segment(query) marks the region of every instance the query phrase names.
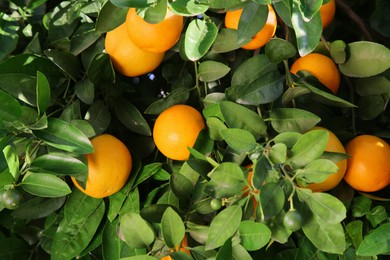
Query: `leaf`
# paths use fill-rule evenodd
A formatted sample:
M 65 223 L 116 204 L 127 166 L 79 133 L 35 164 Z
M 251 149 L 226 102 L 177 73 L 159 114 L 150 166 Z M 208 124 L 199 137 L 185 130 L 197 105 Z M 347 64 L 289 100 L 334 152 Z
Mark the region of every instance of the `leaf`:
M 82 154 L 87 154 L 93 152 L 93 148 L 90 141 L 81 131 L 71 124 L 67 122 L 63 121 L 59 119 L 49 118 L 48 121 L 48 127 L 45 129 L 33 131 L 34 135 L 42 140 L 49 145 L 66 151 Z
M 221 131 L 227 129 L 227 126 L 219 119 L 215 117 L 209 117 L 206 119 L 206 123 L 210 138 L 217 141 L 222 141 L 223 139 Z
M 223 101 L 219 103 L 220 110 L 225 121 L 227 125 L 231 128 L 237 128 L 245 130 L 249 132 L 254 136 L 256 140 L 258 139 L 266 133 L 266 126 L 264 120 L 257 114 L 253 111 L 241 105 L 228 101 Z
M 356 254 L 359 256 L 373 256 L 377 255 L 386 254 L 390 251 L 390 223 L 386 223 L 382 225 L 375 229 L 366 236 L 364 238 L 360 245 L 357 249 Z
M 265 224 L 247 220 L 241 222 L 239 227 L 239 231 L 241 242 L 241 244 L 246 250 L 251 251 L 255 251 L 260 249 L 266 245 L 269 241 L 271 238 L 271 232 L 270 230 Z
M 346 229 L 346 233 L 352 241 L 353 246 L 356 248 L 358 248 L 361 243 L 363 239 L 363 221 L 359 220 L 355 220 L 350 222 L 346 225 L 345 231 Z
M 42 197 L 61 197 L 71 193 L 70 189 L 66 182 L 59 178 L 55 176 L 50 174 L 38 173 L 31 173 L 25 177 L 21 183 L 23 189 L 31 194 Z
M 151 136 L 151 130 L 147 122 L 143 116 L 135 106 L 125 98 L 118 97 L 115 101 L 114 108 L 115 108 L 115 112 L 120 122 L 133 132 L 147 136 Z
M 307 21 L 306 17 L 302 13 L 300 7 L 300 2 L 302 1 L 296 0 L 292 0 L 292 8 L 291 19 L 294 31 L 295 31 L 298 48 L 298 53 L 299 51 L 300 56 L 304 56 L 312 52 L 317 46 L 320 40 L 322 33 L 322 23 L 320 13 L 316 12 L 310 21 Z M 315 1 L 318 3 L 320 1 Z
M 215 24 L 211 22 L 207 22 L 203 20 L 197 19 L 193 19 L 190 23 L 187 28 L 185 35 L 184 42 L 184 49 L 185 55 L 189 60 L 194 61 L 198 60 L 204 56 L 210 48 L 214 42 L 218 33 L 218 30 Z
M 378 43 L 365 41 L 359 41 L 353 42 L 347 45 L 349 55 L 346 62 L 339 65 L 340 71 L 345 75 L 351 77 L 368 77 L 376 75 L 381 73 L 387 70 L 390 66 L 390 50 L 385 46 Z
M 120 224 L 120 229 L 122 233 L 126 243 L 131 247 L 136 248 L 143 248 L 148 246 L 155 240 L 155 235 L 153 230 L 149 223 L 142 218 L 139 214 L 135 213 L 127 213 L 121 217 Z
M 156 163 L 152 163 L 147 165 L 144 165 L 134 184 L 133 187 L 137 187 L 138 185 L 152 177 L 155 174 L 161 169 L 162 169 L 162 164 L 157 162 Z
M 365 78 L 360 78 L 355 81 L 355 90 L 360 96 L 379 95 L 387 93 L 390 93 L 390 80 L 387 78 L 383 76 L 375 76 L 371 77 Z
M 33 172 L 54 174 L 57 175 L 78 175 L 83 174 L 88 172 L 88 168 L 87 165 L 78 159 L 65 154 L 57 153 L 51 153 L 49 154 L 45 154 L 38 157 L 32 161 L 31 165 L 29 170 Z
M 36 92 L 36 80 L 35 76 L 32 76 L 24 74 L 13 74 L 9 75 L 7 74 L 5 75 L 0 75 L 0 88 L 19 100 L 32 106 L 36 106 L 36 99 L 37 101 Z
M 88 78 L 92 83 L 97 84 L 102 84 L 106 83 L 108 84 L 112 84 L 116 81 L 115 71 L 112 65 L 109 54 L 103 53 L 98 53 L 92 59 L 87 71 Z
M 246 44 L 248 42 L 239 43 L 238 40 L 238 31 L 234 29 L 232 29 L 222 28 L 218 34 L 211 49 L 213 52 L 220 53 L 225 53 L 230 51 L 235 50 Z
M 123 243 L 120 239 L 118 235 L 118 231 L 117 228 L 119 223 L 119 218 L 111 222 L 106 220 L 106 224 L 104 226 L 102 238 L 102 252 L 104 259 L 120 259 L 121 257 L 121 244 Z
M 218 260 L 231 259 L 232 255 L 232 241 L 231 239 L 227 239 L 223 245 L 222 245 L 218 251 L 217 256 L 216 254 L 215 260 Z
M 212 61 L 204 61 L 199 64 L 199 70 L 198 68 L 199 74 L 199 79 L 204 82 L 209 82 L 217 80 L 223 77 L 229 73 L 230 69 L 231 68 L 220 62 Z
M 330 174 L 336 173 L 338 170 L 338 166 L 333 162 L 329 160 L 325 159 L 316 159 L 312 161 L 301 170 L 299 170 L 299 174 L 296 175 L 302 178 L 308 183 L 320 183 L 324 181 L 328 178 Z
M 250 39 L 255 35 L 263 28 L 266 23 L 268 15 L 268 6 L 259 4 L 253 1 L 250 1 L 245 5 L 241 14 L 240 19 L 238 25 L 238 43 L 245 42 Z
M 64 72 L 75 81 L 77 81 L 79 77 L 79 74 L 81 70 L 81 65 L 77 57 L 70 53 L 57 50 L 54 49 L 44 50 L 44 54 L 56 65 Z
M 92 126 L 96 134 L 102 134 L 108 128 L 111 121 L 111 115 L 103 100 L 96 100 L 88 110 L 85 115 L 84 119 Z
M 279 133 L 288 132 L 296 132 L 303 133 L 313 128 L 316 124 L 320 122 L 321 118 L 310 112 L 305 110 L 294 108 L 277 108 L 271 110 L 270 117 L 272 127 Z
M 242 215 L 242 211 L 241 207 L 237 205 L 233 205 L 225 209 L 218 213 L 212 221 L 210 225 L 208 236 L 205 247 L 206 250 L 209 250 L 217 248 L 223 245 L 226 240 L 230 239 L 233 235 L 238 229 L 240 224 Z
M 309 22 L 313 17 L 319 10 L 322 4 L 322 1 L 300 1 L 299 9 L 302 15 L 305 22 Z
M 355 107 L 357 106 L 347 101 L 327 92 L 321 90 L 309 84 L 305 84 L 304 87 L 308 89 L 314 94 L 313 97 L 315 100 L 327 105 L 336 106 L 334 107 L 350 108 Z
M 183 16 L 193 16 L 200 15 L 204 13 L 208 10 L 209 6 L 206 2 L 200 2 L 193 0 L 177 0 L 171 3 L 170 4 L 170 10 L 174 13 Z
M 291 156 L 288 162 L 291 166 L 295 168 L 295 169 L 303 167 L 315 159 L 318 159 L 324 151 L 326 146 L 328 142 L 329 136 L 328 132 L 321 130 L 314 130 L 304 133 L 298 140 L 291 150 Z
M 269 151 L 269 159 L 275 164 L 280 164 L 285 163 L 285 162 L 287 158 L 287 147 L 285 144 L 281 143 L 277 143 L 271 147 Z
M 12 215 L 18 218 L 30 220 L 35 219 L 39 219 L 47 217 L 55 212 L 63 206 L 66 200 L 66 196 L 62 197 L 52 198 L 48 198 L 36 197 L 31 199 L 22 204 L 22 205 L 12 212 Z
M 135 7 L 140 8 L 147 7 L 157 2 L 159 0 L 110 0 L 115 6 L 123 8 L 131 7 Z
M 87 78 L 83 80 L 77 82 L 75 86 L 75 92 L 78 98 L 83 102 L 89 105 L 93 104 L 95 93 L 95 88 L 93 83 Z
M 170 248 L 174 248 L 179 244 L 180 244 L 185 234 L 185 227 L 183 222 L 181 218 L 175 210 L 174 210 L 170 207 L 168 207 L 165 211 L 162 217 L 161 222 L 161 229 L 165 244 Z
M 81 191 L 74 189 L 65 206 L 65 218 L 60 223 L 56 233 L 55 233 L 51 250 L 51 255 L 52 259 L 70 259 L 77 256 L 79 254 L 86 248 L 96 232 L 99 225 L 104 215 L 105 205 L 102 199 L 96 199 L 82 193 Z
M 50 85 L 45 75 L 37 70 L 37 78 L 36 83 L 37 81 L 36 92 L 37 99 L 36 103 L 38 108 L 38 112 L 39 114 L 43 114 L 48 106 L 49 106 L 50 100 Z
M 259 190 L 263 185 L 265 180 L 273 173 L 274 173 L 274 169 L 270 162 L 263 152 L 261 152 L 261 156 L 259 157 L 254 165 L 254 169 L 253 167 L 254 173 L 252 179 L 253 185 L 255 188 Z
M 0 110 L 0 118 L 2 121 L 6 121 L 10 122 L 18 120 L 21 116 L 22 111 L 19 103 L 17 100 L 7 93 L 1 90 L 0 91 L 0 101 L 1 105 Z
M 113 4 L 116 0 L 112 1 L 107 1 L 102 7 L 97 18 L 95 28 L 98 33 L 104 33 L 110 31 L 114 29 L 120 25 L 125 22 L 127 13 L 129 11 L 125 8 L 122 8 L 117 6 Z
M 277 144 L 280 143 L 286 144 L 287 148 L 292 148 L 296 143 L 302 135 L 303 134 L 301 134 L 297 132 L 283 132 L 274 137 L 273 141 Z
M 3 149 L 2 153 L 4 156 L 4 158 L 8 168 L 8 172 L 11 174 L 14 179 L 14 180 L 18 180 L 20 176 L 19 163 L 20 165 L 19 157 L 16 148 L 12 145 L 8 145 L 4 148 Z
M 175 89 L 169 93 L 169 95 L 151 104 L 144 112 L 146 114 L 159 114 L 166 109 L 176 104 L 184 104 L 188 100 L 190 92 L 190 90 L 186 88 L 181 87 L 176 89 Z
M 266 44 L 265 49 L 265 53 L 269 59 L 271 61 L 276 64 L 277 64 L 283 61 L 283 60 L 291 58 L 295 56 L 297 52 L 293 44 L 283 39 L 275 38 L 271 38 L 269 42 Z
M 298 196 L 300 200 L 306 202 L 308 206 L 314 215 L 322 221 L 331 224 L 336 224 L 341 222 L 346 216 L 346 209 L 343 203 L 335 197 L 330 194 L 326 193 L 318 192 L 312 192 L 308 189 L 296 189 Z
M 249 132 L 245 130 L 237 128 L 228 128 L 230 129 L 225 129 L 221 131 L 222 136 L 223 138 L 230 147 L 239 152 L 250 152 L 254 150 L 257 144 L 255 139 L 253 135 Z
M 193 186 L 190 180 L 182 174 L 178 173 L 172 173 L 170 179 L 170 186 L 172 190 L 177 197 L 181 199 L 186 199 L 190 198 L 193 190 Z
M 23 259 L 28 251 L 29 250 L 29 246 L 24 239 L 20 238 L 19 237 L 14 235 L 15 236 L 6 237 L 2 236 L 0 239 L 0 242 L 2 246 L 0 248 L 0 258 L 3 259 Z
M 18 31 L 20 27 L 17 19 L 9 16 L 4 12 L 0 12 L 0 28 L 3 28 L 0 32 L 0 42 L 2 42 L 2 45 L 0 51 L 0 61 L 4 59 L 16 49 L 19 40 Z
M 284 192 L 282 188 L 278 183 L 272 182 L 268 182 L 261 187 L 260 192 L 260 203 L 259 203 L 262 210 L 263 218 L 266 220 L 270 219 L 278 214 L 283 208 L 285 200 L 285 196 Z
M 236 164 L 231 162 L 224 162 L 219 165 L 212 171 L 210 176 L 210 180 L 205 187 L 204 192 L 214 198 L 228 198 L 236 195 L 240 195 L 242 190 L 245 185 L 243 172 L 240 167 Z
M 313 216 L 303 225 L 302 229 L 304 233 L 311 242 L 320 250 L 328 253 L 337 254 L 343 254 L 346 244 L 344 232 L 341 223 L 331 224 L 325 222 L 319 218 L 315 216 Z
M 386 108 L 386 102 L 382 96 L 378 95 L 371 95 L 369 96 L 364 96 L 360 98 L 358 102 L 359 112 L 359 117 L 363 120 L 372 120 L 379 116 Z

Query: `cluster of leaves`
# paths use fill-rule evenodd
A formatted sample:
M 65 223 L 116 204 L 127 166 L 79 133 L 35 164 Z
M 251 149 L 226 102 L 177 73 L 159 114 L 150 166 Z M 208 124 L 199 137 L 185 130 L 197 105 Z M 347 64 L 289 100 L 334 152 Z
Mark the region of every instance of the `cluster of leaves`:
M 318 8 L 327 1 L 265 0 L 242 1 L 236 0 L 183 0 L 169 1 L 172 11 L 187 18 L 181 40 L 169 53 L 160 67 L 151 74 L 136 78 L 127 78 L 115 72 L 109 57 L 104 51 L 104 34 L 124 22 L 128 7 L 146 8 L 145 19 L 154 22 L 160 21 L 162 10 L 169 4 L 167 0 L 86 0 L 78 1 L 14 0 L 1 4 L 0 21 L 0 149 L 0 202 L 5 191 L 18 191 L 25 201 L 13 211 L 0 205 L 0 258 L 17 259 L 35 258 L 40 260 L 49 254 L 53 259 L 89 258 L 114 259 L 152 259 L 170 254 L 175 259 L 258 259 L 275 257 L 280 259 L 320 257 L 330 259 L 388 254 L 389 228 L 387 193 L 359 196 L 344 183 L 331 193 L 314 193 L 304 187 L 307 183 L 320 182 L 337 169 L 336 162 L 346 157 L 342 154 L 324 152 L 328 137 L 325 131 L 307 131 L 319 123 L 338 132 L 346 140 L 359 133 L 372 133 L 389 139 L 389 49 L 377 41 L 362 41 L 358 35 L 352 35 L 353 42 L 343 42 L 344 33 L 337 32 L 337 16 L 332 28 L 323 33 Z M 70 175 L 81 181 L 86 181 L 88 168 L 83 155 L 94 151 L 88 138 L 108 131 L 125 142 L 132 152 L 134 164 L 130 179 L 122 190 L 106 199 L 94 199 L 73 188 L 69 181 Z M 157 153 L 151 137 L 151 127 L 156 116 L 167 107 L 179 103 L 188 103 L 202 111 L 207 124 L 191 151 L 191 158 L 183 162 L 168 161 Z M 334 58 L 344 76 L 339 95 L 333 95 L 309 73 L 289 74 L 289 65 L 293 58 L 313 51 L 322 52 Z M 261 51 L 251 52 L 240 49 L 266 22 L 257 14 L 265 12 L 267 4 L 272 4 L 281 20 L 277 35 Z M 223 29 L 223 10 L 244 7 L 243 18 L 237 30 Z M 383 1 L 379 0 L 371 18 L 374 29 L 386 36 L 386 17 L 380 11 L 390 7 Z M 303 216 L 296 231 L 285 225 L 285 215 L 293 210 Z M 180 251 L 170 251 L 187 236 L 192 256 Z M 252 180 L 247 180 L 250 169 L 254 172 Z M 327 32 L 332 40 L 326 41 L 323 37 Z

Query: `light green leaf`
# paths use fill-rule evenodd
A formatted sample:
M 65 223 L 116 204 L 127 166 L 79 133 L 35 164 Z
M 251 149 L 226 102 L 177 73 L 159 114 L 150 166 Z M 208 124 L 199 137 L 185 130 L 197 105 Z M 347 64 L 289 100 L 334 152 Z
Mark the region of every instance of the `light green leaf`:
M 162 217 L 161 222 L 161 228 L 163 237 L 166 245 L 170 248 L 175 248 L 181 242 L 184 237 L 185 233 L 185 227 L 183 222 L 181 218 L 175 210 L 174 210 L 170 207 L 168 207 L 165 211 Z
M 122 233 L 126 243 L 131 247 L 136 248 L 144 248 L 150 245 L 154 241 L 155 237 L 154 231 L 150 224 L 142 218 L 139 214 L 135 213 L 127 213 L 121 217 L 120 224 L 120 229 Z
M 199 70 L 198 68 L 199 74 L 199 79 L 204 82 L 209 82 L 217 80 L 223 77 L 229 73 L 230 69 L 231 68 L 220 62 L 212 61 L 204 61 L 199 64 Z
M 373 256 L 383 254 L 388 254 L 390 250 L 390 223 L 386 223 L 382 225 L 375 229 L 366 236 L 364 238 L 357 250 L 356 254 L 360 256 Z
M 241 244 L 246 250 L 251 251 L 259 250 L 267 244 L 271 238 L 271 232 L 270 230 L 265 224 L 247 220 L 240 222 L 239 232 L 241 241 Z
M 245 130 L 237 128 L 228 128 L 230 129 L 225 129 L 221 131 L 222 136 L 225 141 L 230 147 L 239 152 L 250 152 L 254 150 L 256 146 L 257 145 L 256 140 L 253 135 L 249 132 Z
M 42 197 L 61 197 L 71 193 L 70 189 L 66 182 L 59 178 L 51 174 L 37 173 L 31 173 L 25 177 L 21 183 L 23 189 L 31 194 Z
M 36 90 L 37 94 L 36 92 L 37 99 L 36 104 L 37 102 L 38 112 L 39 114 L 43 114 L 46 109 L 49 105 L 50 101 L 50 85 L 45 75 L 37 70 L 37 78 L 36 83 L 37 81 Z
M 277 108 L 271 110 L 270 117 L 272 127 L 279 133 L 288 132 L 296 132 L 303 133 L 314 127 L 321 119 L 314 114 L 308 111 L 300 109 L 294 108 Z

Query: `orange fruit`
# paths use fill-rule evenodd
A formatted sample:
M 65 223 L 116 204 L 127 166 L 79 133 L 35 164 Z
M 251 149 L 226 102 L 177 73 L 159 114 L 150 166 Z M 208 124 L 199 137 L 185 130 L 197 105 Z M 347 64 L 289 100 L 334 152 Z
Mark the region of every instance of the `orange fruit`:
M 174 160 L 185 160 L 189 158 L 190 153 L 187 147 L 192 147 L 195 143 L 200 131 L 206 127 L 205 122 L 200 112 L 188 105 L 174 105 L 162 112 L 156 120 L 153 130 L 153 139 L 159 151 L 167 157 Z
M 338 69 L 333 60 L 326 56 L 318 53 L 311 53 L 297 59 L 291 66 L 290 71 L 292 74 L 296 74 L 299 71 L 303 70 L 309 72 L 331 91 L 333 94 L 337 94 L 340 84 L 340 73 Z
M 251 189 L 253 189 L 253 193 L 258 194 L 259 192 L 260 191 L 255 188 L 254 189 L 253 182 L 253 176 L 254 172 L 252 168 L 253 165 L 252 164 L 245 167 L 248 169 L 252 169 L 249 172 L 247 178 L 249 185 L 247 185 L 243 188 L 244 194 L 243 192 L 243 197 L 245 197 L 249 195 Z
M 344 179 L 350 186 L 356 190 L 366 192 L 374 192 L 384 188 L 390 184 L 390 145 L 385 141 L 378 137 L 371 135 L 361 135 L 352 139 L 346 146 L 346 152 L 351 156 L 348 158 L 347 169 Z
M 251 41 L 243 46 L 241 48 L 249 50 L 254 50 L 264 46 L 274 35 L 276 30 L 277 24 L 277 18 L 274 10 L 272 6 L 268 4 L 268 17 L 266 23 L 260 31 L 253 37 L 252 37 Z M 240 9 L 232 11 L 227 11 L 225 17 L 225 27 L 231 29 L 237 30 L 239 22 L 243 9 Z
M 336 173 L 330 174 L 326 180 L 320 183 L 312 183 L 304 187 L 310 189 L 315 192 L 327 191 L 337 186 L 342 180 L 345 174 L 347 167 L 347 159 L 342 160 L 337 162 L 338 170 Z M 325 128 L 316 126 L 311 130 L 326 130 L 329 134 L 329 139 L 325 151 L 332 152 L 342 153 L 346 153 L 344 147 L 338 138 L 334 133 L 329 130 Z
M 86 184 L 86 189 L 84 189 L 79 185 L 74 177 L 71 178 L 75 186 L 84 193 L 95 198 L 103 198 L 111 195 L 119 191 L 125 184 L 130 174 L 132 167 L 132 158 L 128 149 L 120 140 L 113 136 L 108 134 L 102 134 L 92 139 L 91 142 L 94 149 L 93 153 L 85 155 L 88 165 L 88 176 Z
M 130 8 L 127 14 L 125 25 L 126 23 L 127 33 L 132 42 L 141 49 L 145 51 L 156 53 L 164 52 L 168 50 L 176 44 L 180 37 L 183 27 L 183 17 L 175 14 L 168 9 L 164 20 L 159 23 L 155 24 L 148 23 L 141 17 L 137 13 L 135 8 Z
M 162 61 L 164 57 L 164 53 L 151 53 L 140 49 L 131 41 L 127 35 L 125 23 L 113 30 L 107 33 L 105 40 L 105 51 L 109 54 L 114 67 L 117 70 L 124 75 L 131 77 L 136 77 L 148 73 L 152 71 L 158 67 Z
M 190 255 L 191 255 L 190 251 L 187 249 L 185 248 L 188 247 L 187 235 L 185 235 L 181 243 L 175 247 L 175 251 L 172 247 L 170 250 L 170 252 L 179 251 L 186 253 Z M 170 260 L 173 258 L 169 255 L 163 257 L 159 260 Z
M 336 9 L 336 5 L 334 0 L 332 0 L 327 3 L 322 5 L 319 11 L 320 11 L 320 13 L 322 21 L 322 25 L 323 29 L 327 27 L 333 20 L 335 15 Z

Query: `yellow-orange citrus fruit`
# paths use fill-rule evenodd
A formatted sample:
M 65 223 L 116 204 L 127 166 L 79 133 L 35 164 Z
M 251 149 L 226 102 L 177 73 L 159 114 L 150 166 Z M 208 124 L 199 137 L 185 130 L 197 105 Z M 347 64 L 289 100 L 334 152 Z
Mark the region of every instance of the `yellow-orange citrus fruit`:
M 300 57 L 291 65 L 290 72 L 295 75 L 298 71 L 302 71 L 304 70 L 309 72 L 316 78 L 324 85 L 335 94 L 337 93 L 340 85 L 340 73 L 336 65 L 333 60 L 326 56 L 318 53 L 310 53 L 310 54 Z
M 93 138 L 91 142 L 94 149 L 93 153 L 85 155 L 88 165 L 88 178 L 86 184 L 86 189 L 83 189 L 77 182 L 75 178 L 71 178 L 75 186 L 84 193 L 95 198 L 103 198 L 111 195 L 119 191 L 125 184 L 130 174 L 132 167 L 132 158 L 130 153 L 125 144 L 115 137 L 108 134 L 103 134 Z
M 372 135 L 361 135 L 352 139 L 346 146 L 346 152 L 351 156 L 348 159 L 347 170 L 344 179 L 350 186 L 356 190 L 364 192 L 374 192 L 384 188 L 390 184 L 390 146 L 387 142 L 380 138 Z
M 333 21 L 335 15 L 336 9 L 336 5 L 334 0 L 332 0 L 327 3 L 321 6 L 320 10 L 320 13 L 322 21 L 322 27 L 325 28 Z
M 129 38 L 127 35 L 125 23 L 121 25 L 110 32 L 107 32 L 105 40 L 105 51 L 109 54 L 114 67 L 117 70 L 124 75 L 131 77 L 136 77 L 148 73 L 152 71 L 158 67 L 162 61 L 164 57 L 164 53 L 155 53 L 147 52 L 138 48 Z
M 159 151 L 167 157 L 174 160 L 185 160 L 189 158 L 190 153 L 187 147 L 192 147 L 195 143 L 200 131 L 206 127 L 204 119 L 199 111 L 190 106 L 181 104 L 179 105 L 175 105 L 163 111 L 156 120 L 153 130 L 153 139 Z
M 337 186 L 342 180 L 345 174 L 347 167 L 347 159 L 342 160 L 337 162 L 338 170 L 336 173 L 330 174 L 326 180 L 320 183 L 312 183 L 304 187 L 310 189 L 315 192 L 327 191 Z M 311 130 L 326 130 L 329 134 L 329 139 L 325 151 L 332 152 L 342 153 L 346 153 L 345 149 L 341 142 L 335 134 L 329 130 L 325 128 L 316 126 Z
M 187 235 L 185 235 L 181 243 L 175 247 L 175 251 L 174 249 L 170 249 L 170 252 L 179 251 L 186 253 L 190 255 L 191 255 L 190 251 L 185 247 L 188 247 Z M 173 258 L 169 255 L 166 256 L 161 258 L 160 260 L 170 260 Z
M 247 178 L 249 185 L 246 185 L 243 189 L 244 192 L 243 195 L 245 197 L 249 195 L 251 189 L 253 189 L 253 192 L 256 194 L 260 193 L 258 192 L 260 191 L 255 188 L 254 189 L 253 182 L 253 176 L 254 172 L 252 168 L 253 165 L 251 164 L 246 166 L 247 169 L 252 169 L 249 172 Z
M 243 46 L 241 48 L 249 50 L 254 50 L 264 46 L 274 35 L 277 27 L 277 18 L 274 10 L 272 6 L 268 4 L 268 15 L 266 23 L 260 31 L 253 37 L 252 37 L 251 41 Z M 225 27 L 231 29 L 238 29 L 239 22 L 243 9 L 240 9 L 232 11 L 227 11 L 225 17 Z
M 127 33 L 132 42 L 141 49 L 145 51 L 157 53 L 165 52 L 175 45 L 179 39 L 183 28 L 183 17 L 175 14 L 168 9 L 164 20 L 159 23 L 153 24 L 147 22 L 141 17 L 137 13 L 135 8 L 130 8 L 127 15 L 125 24 L 127 28 Z

